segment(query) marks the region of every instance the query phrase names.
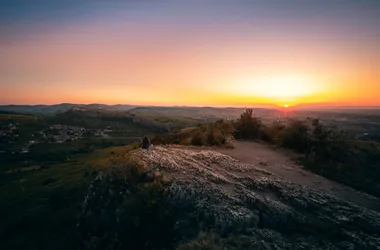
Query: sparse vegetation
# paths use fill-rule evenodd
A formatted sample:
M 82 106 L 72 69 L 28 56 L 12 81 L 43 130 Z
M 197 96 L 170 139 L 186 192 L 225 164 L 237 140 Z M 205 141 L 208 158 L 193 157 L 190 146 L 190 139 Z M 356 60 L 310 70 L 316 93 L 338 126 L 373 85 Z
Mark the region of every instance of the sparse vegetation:
M 173 144 L 203 146 L 221 146 L 232 145 L 228 142 L 233 135 L 236 139 L 251 140 L 258 140 L 267 142 L 285 148 L 291 149 L 304 155 L 304 158 L 300 159 L 304 166 L 312 171 L 374 195 L 380 196 L 380 187 L 376 184 L 380 179 L 380 145 L 376 142 L 362 142 L 348 135 L 346 131 L 333 126 L 328 126 L 322 123 L 319 119 L 313 118 L 307 118 L 302 120 L 294 118 L 282 121 L 280 120 L 275 120 L 269 123 L 264 123 L 261 118 L 254 115 L 253 109 L 248 109 L 241 114 L 240 118 L 234 122 L 219 120 L 213 123 L 205 124 L 201 124 L 195 127 L 175 130 L 168 134 L 156 136 L 153 140 L 154 144 Z
M 103 162 L 110 157 L 110 152 L 116 153 L 111 157 L 116 157 L 129 151 L 131 147 L 125 146 L 121 147 L 113 147 L 82 155 L 77 155 L 69 162 L 45 164 L 42 168 L 33 167 L 30 171 L 19 171 L 10 173 L 0 172 L 0 240 L 2 249 L 78 249 L 81 239 L 76 227 L 78 214 L 80 213 L 84 195 L 90 183 L 100 171 L 104 171 L 108 166 Z
M 247 109 L 241 116 L 235 124 L 237 137 L 243 139 L 255 139 L 262 140 L 302 153 L 305 157 L 301 160 L 307 168 L 317 173 L 339 181 L 355 188 L 380 197 L 380 187 L 376 184 L 380 179 L 380 155 L 379 144 L 375 142 L 361 142 L 349 136 L 346 131 L 333 127 L 324 126 L 319 119 L 314 119 L 308 118 L 304 120 L 290 119 L 284 122 L 276 121 L 269 125 L 265 125 L 261 123 L 259 118 L 253 116 L 252 110 Z
M 153 140 L 153 144 L 178 144 L 182 145 L 205 146 L 230 146 L 229 141 L 233 135 L 233 127 L 232 122 L 220 119 L 212 123 L 205 124 L 201 124 L 195 127 L 191 127 L 180 129 L 175 130 L 170 133 L 162 135 L 157 135 Z

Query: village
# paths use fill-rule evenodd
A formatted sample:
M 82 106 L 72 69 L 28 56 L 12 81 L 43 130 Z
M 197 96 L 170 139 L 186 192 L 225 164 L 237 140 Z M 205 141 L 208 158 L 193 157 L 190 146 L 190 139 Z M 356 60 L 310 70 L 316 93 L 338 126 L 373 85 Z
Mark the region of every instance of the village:
M 19 136 L 17 132 L 17 124 L 10 123 L 10 124 L 3 126 L 0 127 L 0 143 L 6 143 L 10 142 L 14 140 Z
M 108 133 L 113 132 L 109 127 L 102 129 L 91 130 L 83 127 L 66 125 L 59 124 L 55 124 L 50 126 L 45 130 L 37 131 L 30 135 L 32 137 L 25 141 L 24 142 L 24 138 L 20 138 L 19 129 L 19 124 L 15 123 L 10 123 L 1 127 L 0 128 L 0 143 L 4 146 L 0 149 L 0 153 L 25 154 L 30 152 L 30 146 L 41 143 L 50 143 L 61 144 L 78 140 L 83 139 L 85 135 L 99 137 L 109 137 Z M 22 144 L 16 149 L 13 147 L 7 147 L 10 145 L 14 144 L 22 142 Z M 12 151 L 7 149 L 12 148 Z

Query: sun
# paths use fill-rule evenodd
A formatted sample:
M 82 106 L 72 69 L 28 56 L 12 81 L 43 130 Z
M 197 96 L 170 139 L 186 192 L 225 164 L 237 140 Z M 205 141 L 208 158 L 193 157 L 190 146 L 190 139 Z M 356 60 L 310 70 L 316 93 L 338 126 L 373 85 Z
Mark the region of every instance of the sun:
M 286 104 L 285 103 L 284 108 L 288 108 L 289 106 L 290 105 Z

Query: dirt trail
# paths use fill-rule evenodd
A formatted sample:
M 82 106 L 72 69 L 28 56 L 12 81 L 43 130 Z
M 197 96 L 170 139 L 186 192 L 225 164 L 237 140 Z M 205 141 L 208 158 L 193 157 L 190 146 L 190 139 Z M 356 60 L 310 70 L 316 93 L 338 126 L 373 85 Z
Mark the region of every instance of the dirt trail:
M 380 200 L 376 198 L 339 183 L 330 180 L 302 169 L 304 168 L 293 160 L 298 156 L 296 154 L 284 150 L 276 149 L 266 145 L 258 143 L 237 141 L 234 149 L 213 148 L 212 150 L 225 154 L 240 161 L 241 162 L 255 165 L 273 173 L 278 176 L 293 182 L 315 189 L 319 190 L 351 202 L 357 205 L 363 206 L 376 211 L 380 211 Z

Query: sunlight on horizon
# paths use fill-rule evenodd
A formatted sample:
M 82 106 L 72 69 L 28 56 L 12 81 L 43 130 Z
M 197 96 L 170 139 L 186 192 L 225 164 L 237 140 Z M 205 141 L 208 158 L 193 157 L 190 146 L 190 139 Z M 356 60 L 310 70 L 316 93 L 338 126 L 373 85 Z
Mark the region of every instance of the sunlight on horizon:
M 314 94 L 318 92 L 316 85 L 309 79 L 305 77 L 297 76 L 278 76 L 276 77 L 270 77 L 258 79 L 256 84 L 252 87 L 252 94 L 264 97 L 276 99 L 296 99 L 302 97 L 308 96 Z
M 287 107 L 321 102 L 327 95 L 326 84 L 323 80 L 310 76 L 299 74 L 275 74 L 269 75 L 269 74 L 251 78 L 247 77 L 245 81 L 235 81 L 240 83 L 238 84 L 226 84 L 226 88 L 223 94 L 231 96 L 233 94 L 233 99 L 242 101 L 242 103 L 256 103 L 273 106 Z

